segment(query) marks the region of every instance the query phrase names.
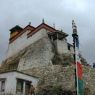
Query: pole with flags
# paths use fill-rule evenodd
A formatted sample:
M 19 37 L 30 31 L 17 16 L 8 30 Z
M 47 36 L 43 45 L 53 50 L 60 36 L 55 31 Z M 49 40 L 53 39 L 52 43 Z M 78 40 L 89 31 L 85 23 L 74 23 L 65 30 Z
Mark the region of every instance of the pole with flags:
M 74 52 L 74 56 L 75 68 L 75 83 L 76 91 L 77 91 L 76 95 L 84 95 L 84 91 L 83 82 L 83 71 L 81 62 L 80 58 L 79 47 L 79 38 L 77 32 L 77 27 L 73 19 L 72 21 L 72 26 L 73 32 L 72 36 L 73 38 Z

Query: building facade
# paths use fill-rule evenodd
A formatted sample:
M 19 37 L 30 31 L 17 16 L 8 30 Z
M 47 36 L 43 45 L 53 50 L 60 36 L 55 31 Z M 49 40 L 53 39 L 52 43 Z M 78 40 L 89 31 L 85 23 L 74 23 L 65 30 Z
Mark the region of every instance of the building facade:
M 29 95 L 30 91 L 31 84 L 34 85 L 35 89 L 36 88 L 38 80 L 38 78 L 31 76 L 27 74 L 21 73 L 23 72 L 15 71 L 10 71 L 8 72 L 4 72 L 0 73 L 0 95 L 12 94 L 15 95 Z
M 8 58 L 14 55 L 25 48 L 26 47 L 34 43 L 44 37 L 48 35 L 51 40 L 55 45 L 58 52 L 59 53 L 68 53 L 71 49 L 71 52 L 73 52 L 72 47 L 72 45 L 68 44 L 66 37 L 68 36 L 68 34 L 62 31 L 58 30 L 57 30 L 54 28 L 44 23 L 40 24 L 40 25 L 36 27 L 30 26 L 32 25 L 28 25 L 24 28 L 19 27 L 21 26 L 16 26 L 11 29 L 10 32 L 11 30 L 10 34 L 9 47 L 9 48 L 8 52 L 7 57 Z M 68 48 L 69 46 L 69 50 Z

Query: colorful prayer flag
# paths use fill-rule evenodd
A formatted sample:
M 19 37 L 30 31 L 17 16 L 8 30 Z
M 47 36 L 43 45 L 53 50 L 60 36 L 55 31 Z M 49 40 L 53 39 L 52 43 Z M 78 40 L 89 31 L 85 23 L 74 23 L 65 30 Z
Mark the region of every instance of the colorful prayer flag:
M 79 54 L 80 56 L 79 49 L 79 39 L 77 33 L 77 28 L 74 22 L 74 20 L 72 21 L 73 35 L 74 47 L 75 51 L 74 49 L 75 55 L 76 71 L 75 69 L 76 73 L 76 77 L 75 75 L 76 79 L 75 82 L 76 80 L 77 94 L 78 95 L 84 95 L 84 91 L 83 82 L 83 70 L 80 58 Z

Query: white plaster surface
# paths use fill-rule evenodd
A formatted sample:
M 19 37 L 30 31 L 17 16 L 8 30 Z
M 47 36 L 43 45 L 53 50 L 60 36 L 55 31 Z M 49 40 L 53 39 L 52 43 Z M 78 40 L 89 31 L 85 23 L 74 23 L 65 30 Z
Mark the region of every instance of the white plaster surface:
M 32 81 L 32 83 L 36 88 L 38 81 L 38 79 L 34 77 L 24 74 L 18 72 L 12 71 L 14 72 L 10 72 L 2 73 L 0 75 L 0 79 L 3 78 L 4 78 L 6 79 L 5 84 L 5 92 L 3 93 L 10 93 L 11 92 L 13 94 L 17 93 L 16 92 L 16 80 L 17 78 L 26 80 L 31 81 Z
M 59 54 L 68 53 L 67 40 L 65 39 L 61 40 L 56 40 L 57 45 L 56 48 L 57 46 L 57 51 Z
M 9 47 L 7 57 L 8 58 L 14 55 L 29 45 L 35 42 L 40 39 L 44 36 L 46 35 L 46 30 L 44 28 L 40 30 L 32 36 L 28 38 L 27 37 L 27 32 L 26 32 L 23 34 L 10 44 L 9 43 Z

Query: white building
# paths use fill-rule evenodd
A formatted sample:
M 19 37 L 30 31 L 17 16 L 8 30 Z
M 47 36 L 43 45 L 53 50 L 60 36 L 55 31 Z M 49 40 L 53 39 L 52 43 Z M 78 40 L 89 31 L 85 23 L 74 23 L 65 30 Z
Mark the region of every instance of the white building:
M 7 55 L 7 59 L 8 58 L 16 54 L 20 51 L 24 49 L 25 47 L 29 46 L 29 45 L 34 43 L 47 35 L 49 35 L 49 36 L 51 40 L 55 45 L 58 52 L 59 53 L 63 54 L 64 53 L 73 52 L 71 48 L 71 50 L 68 49 L 68 45 L 69 45 L 67 41 L 67 38 L 65 38 L 69 35 L 68 34 L 62 31 L 58 30 L 57 30 L 54 28 L 44 23 L 40 24 L 40 25 L 36 27 L 30 26 L 32 25 L 28 25 L 24 28 L 19 27 L 21 26 L 16 26 L 11 29 L 10 32 L 11 30 L 10 34 L 9 47 Z M 69 47 L 72 48 L 72 46 Z
M 31 84 L 36 88 L 38 82 L 38 78 L 31 76 L 27 74 L 21 73 L 23 72 L 15 71 L 10 71 L 8 72 L 4 72 L 0 73 L 0 95 L 6 94 L 21 95 L 29 95 L 30 88 Z

